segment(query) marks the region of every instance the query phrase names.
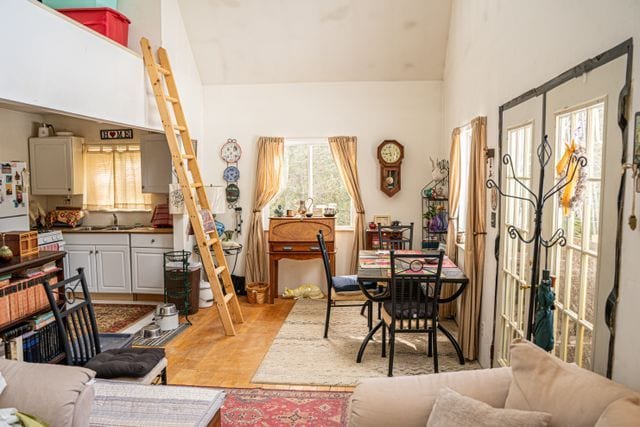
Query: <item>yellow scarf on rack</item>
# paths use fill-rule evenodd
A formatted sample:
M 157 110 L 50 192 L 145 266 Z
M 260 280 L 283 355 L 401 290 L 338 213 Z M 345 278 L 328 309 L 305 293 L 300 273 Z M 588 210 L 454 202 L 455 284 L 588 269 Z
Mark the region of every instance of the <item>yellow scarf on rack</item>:
M 556 172 L 558 176 L 562 176 L 566 173 L 567 180 L 571 180 L 563 190 L 560 200 L 560 206 L 562 207 L 564 216 L 568 216 L 570 212 L 570 204 L 575 191 L 575 186 L 578 179 L 578 162 L 571 162 L 571 159 L 577 148 L 574 140 L 572 140 L 570 144 L 565 144 L 566 149 L 563 156 L 556 165 Z

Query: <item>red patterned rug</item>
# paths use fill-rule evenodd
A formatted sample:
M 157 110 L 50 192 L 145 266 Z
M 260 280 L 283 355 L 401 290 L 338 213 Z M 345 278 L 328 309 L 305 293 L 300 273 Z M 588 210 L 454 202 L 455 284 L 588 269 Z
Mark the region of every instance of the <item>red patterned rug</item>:
M 128 304 L 108 304 L 94 303 L 93 306 L 95 313 L 97 325 L 100 333 L 116 333 L 143 318 L 155 310 L 156 305 Z
M 351 392 L 296 391 L 261 389 L 226 389 L 227 394 L 221 412 L 221 421 L 222 427 L 239 426 L 266 426 L 270 427 L 289 426 L 321 426 L 325 427 L 334 426 L 346 426 L 348 418 L 347 408 Z

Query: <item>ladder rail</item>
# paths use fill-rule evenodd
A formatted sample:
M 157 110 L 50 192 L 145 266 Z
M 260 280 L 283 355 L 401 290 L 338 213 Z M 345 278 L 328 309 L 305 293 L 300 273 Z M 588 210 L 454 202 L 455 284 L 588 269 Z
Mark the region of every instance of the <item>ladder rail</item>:
M 209 201 L 202 180 L 193 145 L 180 100 L 175 80 L 166 50 L 162 48 L 158 49 L 159 66 L 155 61 L 150 44 L 146 38 L 140 39 L 145 67 L 151 83 L 171 154 L 172 162 L 177 174 L 179 183 L 185 199 L 185 205 L 194 233 L 204 268 L 208 276 L 223 327 L 227 335 L 236 335 L 233 320 L 240 323 L 244 321 L 237 296 L 233 287 L 228 267 L 217 231 L 214 228 L 210 240 L 204 229 L 202 219 L 196 203 L 196 197 L 201 209 L 210 209 Z M 174 125 L 167 103 L 172 105 L 175 119 L 178 123 Z M 175 129 L 179 129 L 180 140 L 179 141 Z M 213 247 L 213 254 L 209 251 L 209 247 Z M 214 262 L 214 256 L 218 264 L 217 268 Z M 195 197 L 191 187 L 195 188 Z M 226 295 L 221 291 L 224 287 Z M 221 284 L 218 275 L 222 277 Z M 169 93 L 165 93 L 165 86 Z M 181 145 L 185 153 L 180 149 Z M 192 180 L 189 179 L 190 172 Z

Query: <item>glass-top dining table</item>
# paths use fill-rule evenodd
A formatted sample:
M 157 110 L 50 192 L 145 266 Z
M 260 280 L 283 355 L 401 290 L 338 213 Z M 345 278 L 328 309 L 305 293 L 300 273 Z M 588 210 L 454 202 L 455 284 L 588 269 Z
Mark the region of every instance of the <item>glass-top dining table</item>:
M 359 260 L 357 276 L 358 282 L 363 293 L 374 302 L 383 302 L 391 298 L 386 289 L 385 284 L 391 280 L 390 251 L 378 250 L 360 250 L 359 255 Z M 449 296 L 439 300 L 439 304 L 449 303 L 457 299 L 464 291 L 469 281 L 462 269 L 446 256 L 444 255 L 441 274 L 441 280 L 442 286 L 457 286 L 456 290 Z M 438 328 L 449 340 L 455 348 L 460 364 L 464 364 L 465 360 L 459 344 L 453 335 L 438 321 Z M 366 346 L 377 330 L 382 327 L 384 322 L 380 321 L 365 338 L 358 353 L 357 362 L 360 363 Z M 382 292 L 372 294 L 370 289 L 365 288 L 365 283 L 377 282 L 384 288 Z M 396 251 L 398 253 L 415 254 L 418 259 L 421 254 L 434 253 L 434 250 L 424 250 Z

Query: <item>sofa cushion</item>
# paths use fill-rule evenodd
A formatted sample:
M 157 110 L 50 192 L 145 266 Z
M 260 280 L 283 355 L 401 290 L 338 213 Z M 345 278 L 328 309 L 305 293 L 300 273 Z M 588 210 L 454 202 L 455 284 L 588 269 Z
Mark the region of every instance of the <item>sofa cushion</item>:
M 514 409 L 494 408 L 483 402 L 462 395 L 445 386 L 439 393 L 427 423 L 427 427 L 491 427 L 495 426 L 508 427 L 547 427 L 552 415 L 542 412 L 523 411 Z
M 640 425 L 640 397 L 634 397 L 617 400 L 608 405 L 604 412 L 603 412 L 594 427 L 636 427 Z
M 513 379 L 505 404 L 505 408 L 546 412 L 552 415 L 550 426 L 568 426 L 579 427 L 593 426 L 607 406 L 612 402 L 621 398 L 634 395 L 633 391 L 592 372 L 562 361 L 528 341 L 518 340 L 511 345 L 511 363 Z
M 95 371 L 97 378 L 107 379 L 121 377 L 143 377 L 155 367 L 160 361 L 164 359 L 165 353 L 163 348 L 123 348 L 121 349 L 113 349 L 100 353 L 89 361 L 85 366 L 86 367 Z
M 424 375 L 362 379 L 351 396 L 349 427 L 383 427 L 388 426 L 425 427 L 440 388 L 448 387 L 462 394 L 484 402 L 494 407 L 503 407 L 511 379 L 511 368 L 497 368 Z
M 7 382 L 6 388 L 0 396 L 0 407 L 13 407 L 22 412 L 33 415 L 46 422 L 52 427 L 84 426 L 88 425 L 88 415 L 93 397 L 93 387 L 87 384 L 96 376 L 93 371 L 83 368 L 44 364 L 36 364 L 6 360 L 0 360 L 0 369 Z M 87 408 L 77 406 L 88 405 Z

